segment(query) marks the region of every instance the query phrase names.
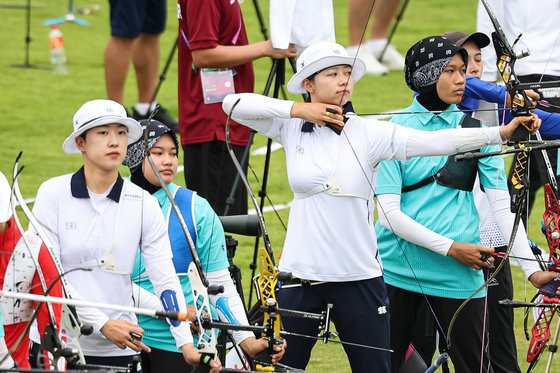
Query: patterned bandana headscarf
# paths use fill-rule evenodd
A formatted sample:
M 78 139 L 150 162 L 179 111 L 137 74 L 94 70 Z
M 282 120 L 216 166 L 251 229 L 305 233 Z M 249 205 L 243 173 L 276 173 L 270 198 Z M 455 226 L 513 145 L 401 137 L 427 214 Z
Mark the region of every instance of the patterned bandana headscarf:
M 148 135 L 148 149 L 145 149 L 145 143 L 144 136 L 137 141 L 128 146 L 127 155 L 123 161 L 123 165 L 128 166 L 131 172 L 133 172 L 139 168 L 147 155 L 147 151 L 152 148 L 162 135 L 169 134 L 172 138 L 177 147 L 177 152 L 179 148 L 178 140 L 175 133 L 164 124 L 156 120 L 151 120 Z M 148 120 L 144 119 L 139 121 L 139 122 L 145 132 L 147 126 Z
M 449 40 L 442 36 L 431 36 L 421 40 L 411 47 L 406 54 L 404 72 L 405 80 L 408 86 L 414 91 L 419 93 L 418 100 L 425 107 L 430 110 L 443 110 L 450 105 L 443 102 L 437 95 L 436 84 L 441 74 L 449 62 L 456 53 L 461 53 L 466 66 L 468 62 L 468 54 L 465 49 L 455 45 Z
M 169 134 L 173 140 L 177 148 L 177 155 L 179 150 L 179 144 L 175 133 L 162 123 L 156 120 L 151 120 L 148 135 L 148 149 L 145 149 L 145 143 L 144 136 L 139 140 L 128 146 L 127 155 L 123 161 L 123 165 L 128 166 L 131 172 L 131 181 L 151 194 L 153 194 L 162 187 L 159 185 L 154 185 L 148 181 L 145 177 L 141 166 L 144 160 L 147 155 L 147 151 L 152 148 L 159 138 L 165 134 Z M 139 122 L 145 132 L 147 126 L 148 120 L 141 120 Z

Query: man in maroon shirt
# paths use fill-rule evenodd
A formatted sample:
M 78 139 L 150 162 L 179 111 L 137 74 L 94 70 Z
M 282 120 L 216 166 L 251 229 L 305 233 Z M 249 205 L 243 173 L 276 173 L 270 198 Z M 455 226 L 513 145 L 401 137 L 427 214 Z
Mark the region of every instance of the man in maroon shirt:
M 215 69 L 230 70 L 233 76 L 232 82 L 235 93 L 254 92 L 254 75 L 252 61 L 266 56 L 278 59 L 296 57 L 296 49 L 292 47 L 285 50 L 273 48 L 270 40 L 249 44 L 239 4 L 236 0 L 179 0 L 179 68 L 178 72 L 179 124 L 182 146 L 185 152 L 184 161 L 186 186 L 208 200 L 218 215 L 223 215 L 226 203 L 236 175 L 236 170 L 228 154 L 225 142 L 225 124 L 227 117 L 221 108 L 221 98 L 212 103 L 205 103 L 202 80 L 217 73 Z M 240 160 L 250 135 L 249 129 L 232 121 L 230 132 L 234 151 Z M 245 214 L 247 210 L 247 196 L 244 188 L 239 188 L 235 198 L 235 203 L 230 210 L 230 214 Z M 231 89 L 231 79 L 226 76 L 222 82 Z M 214 100 L 208 98 L 208 92 L 212 89 L 206 88 L 207 102 Z

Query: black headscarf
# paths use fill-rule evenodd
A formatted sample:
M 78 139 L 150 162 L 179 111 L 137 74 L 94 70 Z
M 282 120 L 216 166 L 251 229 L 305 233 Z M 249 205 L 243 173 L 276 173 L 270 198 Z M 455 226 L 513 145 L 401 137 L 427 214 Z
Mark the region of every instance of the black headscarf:
M 412 90 L 419 93 L 418 100 L 423 106 L 429 110 L 444 110 L 450 106 L 439 98 L 436 87 L 438 79 L 445 68 L 456 53 L 461 53 L 466 66 L 468 63 L 468 54 L 466 50 L 454 44 L 449 40 L 442 36 L 431 36 L 421 40 L 411 47 L 406 54 L 404 72 L 406 83 Z
M 146 150 L 144 136 L 137 141 L 128 146 L 127 155 L 123 161 L 123 165 L 128 166 L 131 172 L 131 181 L 145 190 L 152 194 L 162 187 L 151 184 L 144 176 L 141 166 L 148 152 L 159 139 L 159 138 L 165 134 L 169 134 L 173 140 L 177 148 L 177 153 L 179 150 L 179 145 L 177 137 L 174 131 L 170 129 L 162 123 L 156 120 L 151 120 L 148 135 L 148 147 Z M 142 120 L 139 122 L 145 131 L 147 126 L 148 120 Z

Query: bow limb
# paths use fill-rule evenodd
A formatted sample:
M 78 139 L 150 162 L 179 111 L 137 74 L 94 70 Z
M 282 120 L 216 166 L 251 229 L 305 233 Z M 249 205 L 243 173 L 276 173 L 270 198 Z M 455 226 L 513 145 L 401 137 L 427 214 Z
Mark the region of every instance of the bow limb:
M 44 293 L 47 295 L 58 280 L 61 280 L 64 297 L 71 298 L 69 285 L 59 259 L 55 252 L 42 227 L 28 207 L 22 195 L 19 187 L 18 178 L 24 167 L 19 168 L 19 161 L 22 155 L 21 151 L 15 160 L 13 171 L 13 180 L 11 201 L 13 214 L 25 244 L 31 255 Z M 66 338 L 66 343 L 62 344 L 59 342 L 55 347 L 59 348 L 67 346 L 77 351 L 80 363 L 85 363 L 85 359 L 79 341 L 80 335 L 91 333 L 91 328 L 85 327 L 81 322 L 74 306 L 63 306 L 60 324 L 61 331 L 56 327 L 56 318 L 51 305 L 47 303 L 48 310 L 51 324 L 51 340 L 54 334 L 59 336 L 62 330 L 72 331 L 73 339 Z M 57 278 L 50 287 L 47 287 L 47 280 L 44 275 L 37 259 L 31 250 L 30 246 L 17 215 L 16 206 L 16 199 L 24 213 L 42 241 L 48 252 L 58 274 Z M 27 331 L 23 331 L 12 348 L 11 354 L 21 342 Z M 39 307 L 35 312 L 39 312 Z M 36 313 L 33 317 L 37 317 Z
M 278 277 L 279 273 L 275 265 L 274 257 L 263 214 L 242 168 L 233 151 L 230 140 L 230 125 L 232 113 L 240 100 L 237 100 L 233 105 L 228 114 L 225 129 L 226 130 L 225 137 L 227 149 L 239 175 L 249 194 L 257 215 L 261 234 L 265 247 L 259 250 L 260 275 L 257 280 L 257 285 L 259 289 L 261 302 L 262 306 L 267 307 L 268 311 L 264 315 L 264 325 L 269 325 L 269 333 L 265 333 L 269 338 L 268 357 L 262 356 L 258 358 L 265 363 L 270 363 L 270 356 L 274 353 L 273 345 L 283 345 L 283 340 L 280 335 L 281 325 L 281 316 L 274 311 L 277 306 L 276 295 L 276 289 L 278 282 Z

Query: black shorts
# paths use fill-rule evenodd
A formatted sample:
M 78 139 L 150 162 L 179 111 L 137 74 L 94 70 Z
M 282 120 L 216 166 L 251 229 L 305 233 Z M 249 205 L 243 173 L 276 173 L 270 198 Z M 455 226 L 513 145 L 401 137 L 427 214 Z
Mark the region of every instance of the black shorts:
M 159 35 L 164 31 L 166 22 L 167 8 L 165 0 L 109 0 L 110 8 L 111 35 L 128 38 L 137 38 L 141 33 L 155 35 Z

